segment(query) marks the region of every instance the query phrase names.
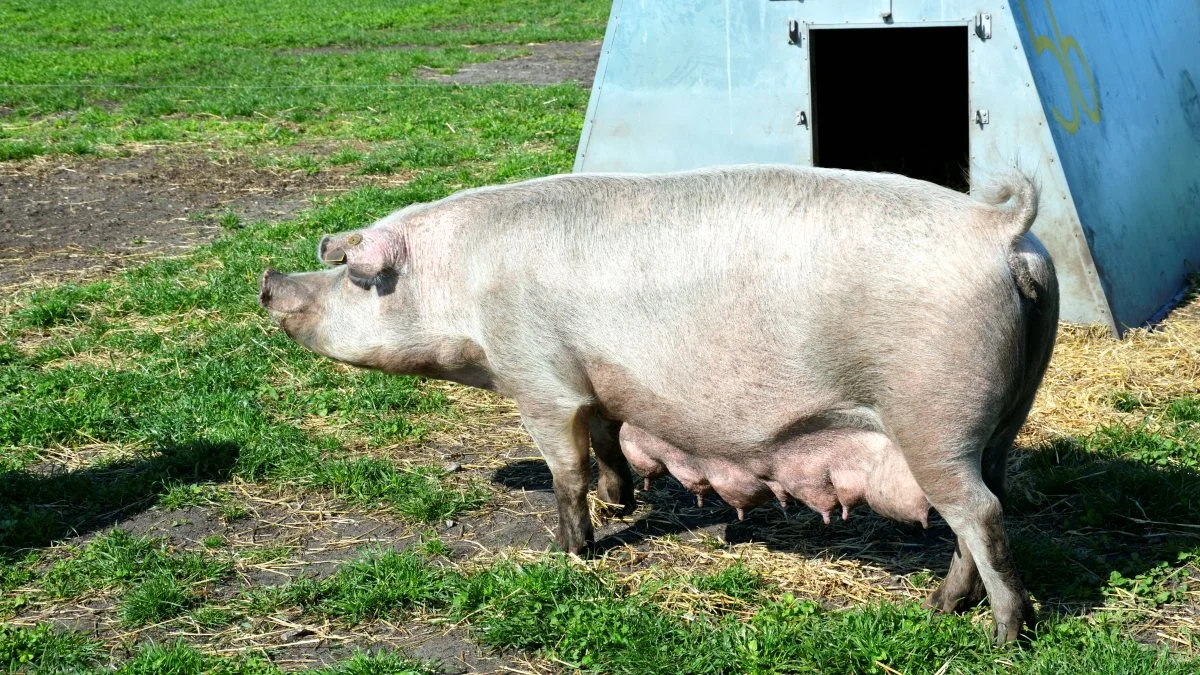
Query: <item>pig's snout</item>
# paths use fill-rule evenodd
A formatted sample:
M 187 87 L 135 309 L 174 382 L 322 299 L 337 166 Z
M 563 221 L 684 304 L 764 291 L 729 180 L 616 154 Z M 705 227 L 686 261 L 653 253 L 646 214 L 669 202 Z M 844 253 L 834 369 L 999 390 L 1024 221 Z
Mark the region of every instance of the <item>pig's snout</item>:
M 261 306 L 271 311 L 286 313 L 295 313 L 307 307 L 311 301 L 310 293 L 301 283 L 292 278 L 273 269 L 269 268 L 260 276 L 259 287 L 259 302 Z
M 259 284 L 259 304 L 264 308 L 271 309 L 274 296 L 272 291 L 273 283 L 273 279 L 279 276 L 278 272 L 272 268 L 268 268 L 260 275 Z

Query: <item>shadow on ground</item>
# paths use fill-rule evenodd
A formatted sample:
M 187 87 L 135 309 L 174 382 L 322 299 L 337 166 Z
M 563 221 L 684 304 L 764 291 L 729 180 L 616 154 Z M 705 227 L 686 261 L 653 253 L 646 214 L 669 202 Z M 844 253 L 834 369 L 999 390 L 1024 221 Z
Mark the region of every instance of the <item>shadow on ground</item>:
M 1021 574 L 1033 595 L 1050 611 L 1082 611 L 1103 602 L 1112 571 L 1129 578 L 1157 568 L 1160 564 L 1177 565 L 1180 553 L 1200 547 L 1200 472 L 1181 466 L 1155 466 L 1120 457 L 1086 451 L 1073 442 L 1067 440 L 1036 449 L 1022 448 L 1014 451 L 1006 510 L 1006 525 Z M 715 496 L 706 497 L 702 507 L 676 480 L 670 478 L 657 480 L 649 492 L 638 490 L 638 503 L 649 504 L 628 526 L 611 531 L 597 543 L 600 551 L 627 544 L 634 546 L 652 536 L 702 533 L 721 537 L 729 543 L 758 542 L 773 550 L 812 556 L 830 555 L 874 564 L 897 576 L 929 569 L 940 575 L 946 572 L 955 536 L 940 518 L 932 515 L 929 530 L 895 524 L 860 506 L 845 523 L 835 517 L 828 527 L 810 510 L 793 506 L 786 515 L 776 504 L 752 509 L 740 523 L 734 510 Z M 514 490 L 552 491 L 551 475 L 543 462 L 526 460 L 509 464 L 496 471 L 491 480 Z
M 0 553 L 45 546 L 107 527 L 151 507 L 172 482 L 220 481 L 229 478 L 240 449 L 234 444 L 200 440 L 192 443 L 167 446 L 141 456 L 116 460 L 76 470 L 65 470 L 58 466 L 38 465 L 0 474 Z

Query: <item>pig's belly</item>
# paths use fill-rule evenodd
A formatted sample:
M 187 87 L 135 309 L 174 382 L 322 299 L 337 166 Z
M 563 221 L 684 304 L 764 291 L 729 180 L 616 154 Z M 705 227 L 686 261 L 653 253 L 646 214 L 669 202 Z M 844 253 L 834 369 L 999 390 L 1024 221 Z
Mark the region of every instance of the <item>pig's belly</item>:
M 620 434 L 622 452 L 639 474 L 648 479 L 670 474 L 696 495 L 716 494 L 742 515 L 745 510 L 776 498 L 785 508 L 789 500 L 799 501 L 821 514 L 826 523 L 839 508 L 843 519 L 848 518 L 850 509 L 864 503 L 885 517 L 927 526 L 929 504 L 898 449 L 882 433 L 853 429 L 819 431 L 792 438 L 758 449 L 727 457 L 697 457 L 630 424 L 623 424 Z

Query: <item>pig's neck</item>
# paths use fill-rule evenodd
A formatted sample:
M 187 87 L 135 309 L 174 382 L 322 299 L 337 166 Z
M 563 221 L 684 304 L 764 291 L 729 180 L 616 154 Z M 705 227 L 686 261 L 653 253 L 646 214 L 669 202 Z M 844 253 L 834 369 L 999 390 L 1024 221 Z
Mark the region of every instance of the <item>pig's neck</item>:
M 461 228 L 450 218 L 413 218 L 402 225 L 410 253 L 409 275 L 412 307 L 416 308 L 415 325 L 421 335 L 420 346 L 405 350 L 404 363 L 396 363 L 404 372 L 453 381 L 486 389 L 495 388 L 487 357 L 480 343 L 475 311 L 471 309 L 464 266 L 461 260 L 454 260 L 455 239 Z
M 465 307 L 467 294 L 465 271 L 461 262 L 452 259 L 459 228 L 453 220 L 415 216 L 401 224 L 409 253 L 408 274 L 412 306 L 416 308 L 421 328 L 428 333 L 443 334 L 447 337 L 472 337 L 471 326 L 467 325 L 469 317 Z
M 496 386 L 486 355 L 478 343 L 468 338 L 460 338 L 435 335 L 428 335 L 419 342 L 397 349 L 393 348 L 372 350 L 360 365 L 395 374 L 416 375 L 452 381 L 494 391 Z

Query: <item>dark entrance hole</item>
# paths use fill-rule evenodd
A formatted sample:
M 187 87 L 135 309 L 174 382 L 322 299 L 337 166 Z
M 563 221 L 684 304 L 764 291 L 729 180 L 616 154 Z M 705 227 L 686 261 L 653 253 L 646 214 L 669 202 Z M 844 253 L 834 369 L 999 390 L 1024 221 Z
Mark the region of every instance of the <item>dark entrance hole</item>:
M 968 36 L 966 27 L 827 29 L 809 31 L 813 113 L 814 162 L 816 166 L 897 173 L 966 191 L 969 161 Z

